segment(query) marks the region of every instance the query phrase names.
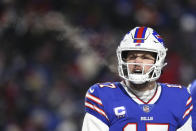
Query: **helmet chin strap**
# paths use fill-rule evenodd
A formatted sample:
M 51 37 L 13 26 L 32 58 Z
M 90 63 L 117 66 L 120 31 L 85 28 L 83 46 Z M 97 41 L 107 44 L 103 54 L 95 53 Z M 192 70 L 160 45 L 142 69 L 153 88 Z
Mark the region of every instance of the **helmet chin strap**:
M 132 81 L 133 84 L 138 84 L 136 85 L 143 84 L 147 81 L 143 82 L 145 81 Z
M 128 80 L 125 80 L 125 86 L 126 84 L 128 88 L 132 88 L 136 90 L 150 90 L 154 88 L 155 86 L 156 88 L 157 83 L 156 85 L 156 81 L 145 81 L 144 83 L 138 84 Z
M 130 81 L 131 82 L 135 84 L 142 84 L 146 82 L 148 80 L 144 80 L 146 79 L 146 75 L 142 75 L 134 74 L 135 75 L 131 74 L 128 74 L 128 78 Z
M 130 86 L 129 87 L 133 85 L 143 85 L 148 82 L 146 81 L 142 82 L 140 81 L 135 81 L 125 80 L 126 85 Z

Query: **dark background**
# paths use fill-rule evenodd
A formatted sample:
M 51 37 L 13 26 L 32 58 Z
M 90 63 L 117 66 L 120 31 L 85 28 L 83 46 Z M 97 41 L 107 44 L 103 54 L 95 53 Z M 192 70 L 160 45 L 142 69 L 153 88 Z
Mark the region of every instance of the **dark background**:
M 159 81 L 175 84 L 181 84 L 187 86 L 196 76 L 196 0 L 1 0 L 0 3 L 0 131 L 80 131 L 84 114 L 84 97 L 88 88 L 95 83 L 121 80 L 118 76 L 117 69 L 116 49 L 124 34 L 136 26 L 149 26 L 153 28 L 163 37 L 168 48 L 167 65 L 164 70 L 163 74 Z

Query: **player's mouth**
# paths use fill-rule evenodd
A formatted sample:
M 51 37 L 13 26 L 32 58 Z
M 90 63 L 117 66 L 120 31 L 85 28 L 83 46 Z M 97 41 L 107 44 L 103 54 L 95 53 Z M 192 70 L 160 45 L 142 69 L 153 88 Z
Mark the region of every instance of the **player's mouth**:
M 136 69 L 132 72 L 135 74 L 142 74 L 142 70 L 138 69 Z

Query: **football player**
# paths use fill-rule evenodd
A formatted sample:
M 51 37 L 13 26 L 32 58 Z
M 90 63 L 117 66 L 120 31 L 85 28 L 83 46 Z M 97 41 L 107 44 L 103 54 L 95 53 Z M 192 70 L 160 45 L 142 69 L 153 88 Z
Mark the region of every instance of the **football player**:
M 196 80 L 195 80 L 190 84 L 189 84 L 188 88 L 192 96 L 192 101 L 194 102 L 192 102 L 194 106 L 195 107 L 196 107 Z M 192 112 L 192 121 L 193 131 L 196 131 L 196 109 L 194 109 Z
M 123 78 L 123 81 L 119 82 L 115 82 L 99 83 L 91 86 L 87 92 L 85 100 L 85 108 L 86 112 L 83 123 L 82 131 L 177 131 L 192 131 L 192 121 L 191 112 L 193 108 L 192 99 L 186 88 L 179 85 L 175 85 L 160 83 L 156 80 L 161 76 L 162 68 L 166 65 L 165 60 L 167 50 L 161 37 L 156 31 L 151 28 L 145 27 L 136 27 L 126 34 L 117 49 L 118 65 L 119 76 Z

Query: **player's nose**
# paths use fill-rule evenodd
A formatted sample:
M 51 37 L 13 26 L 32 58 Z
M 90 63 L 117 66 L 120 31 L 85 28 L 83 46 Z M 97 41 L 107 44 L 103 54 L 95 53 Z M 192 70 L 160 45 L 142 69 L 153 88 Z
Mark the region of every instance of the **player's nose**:
M 141 56 L 140 58 L 139 56 L 135 58 L 135 63 L 142 63 L 143 62 Z

